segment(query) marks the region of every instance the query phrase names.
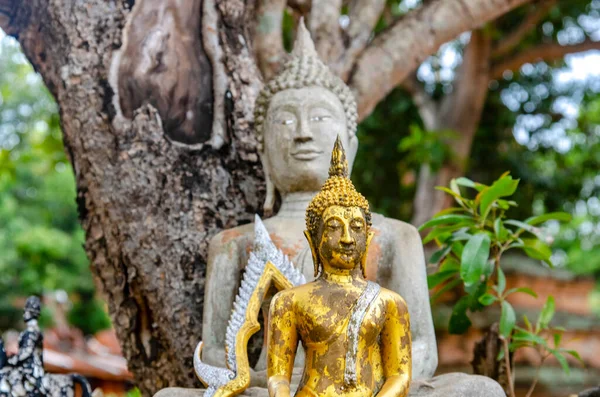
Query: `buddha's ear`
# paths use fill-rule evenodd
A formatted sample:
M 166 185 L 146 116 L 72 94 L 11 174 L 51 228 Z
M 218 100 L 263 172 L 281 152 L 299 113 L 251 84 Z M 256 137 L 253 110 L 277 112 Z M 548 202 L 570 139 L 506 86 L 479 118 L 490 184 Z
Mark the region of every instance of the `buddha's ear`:
M 352 134 L 349 139 L 348 142 L 348 148 L 344 147 L 344 148 L 349 165 L 349 171 L 351 172 L 358 148 L 358 139 L 356 135 Z
M 367 234 L 367 237 L 365 247 L 365 251 L 361 259 L 361 270 L 364 278 L 366 279 L 366 268 L 367 264 L 368 250 L 372 239 L 374 235 L 372 231 Z
M 304 234 L 309 244 L 309 246 L 311 250 L 313 260 L 314 270 L 314 275 L 315 279 L 318 276 L 319 272 L 318 252 L 316 246 L 316 242 L 314 242 L 308 230 L 304 230 Z
M 265 201 L 263 205 L 263 213 L 265 218 L 273 215 L 273 210 L 276 196 L 275 191 L 275 187 L 272 180 L 270 176 L 270 164 L 267 157 L 264 153 L 260 153 L 260 157 L 265 177 L 266 187 L 266 196 Z

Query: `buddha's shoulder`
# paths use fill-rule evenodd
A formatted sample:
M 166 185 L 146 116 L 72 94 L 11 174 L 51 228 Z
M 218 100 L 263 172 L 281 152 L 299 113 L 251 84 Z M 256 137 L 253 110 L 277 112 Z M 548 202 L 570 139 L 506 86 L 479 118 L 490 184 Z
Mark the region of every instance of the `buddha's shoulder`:
M 399 311 L 407 310 L 407 305 L 403 297 L 399 294 L 393 291 L 386 288 L 380 287 L 379 298 L 381 301 L 388 305 L 394 305 Z
M 254 238 L 254 223 L 253 223 L 243 225 L 224 230 L 213 236 L 209 244 L 212 247 L 219 246 L 217 247 L 224 246 L 231 243 L 240 243 L 250 241 Z
M 293 310 L 300 303 L 306 300 L 309 295 L 310 288 L 306 284 L 279 291 L 273 298 L 271 302 L 271 311 L 286 311 Z
M 310 282 L 305 284 L 304 284 L 280 291 L 275 295 L 274 299 L 282 301 L 293 303 L 297 303 L 306 301 L 315 291 L 315 282 Z
M 374 213 L 372 215 L 372 222 L 373 228 L 377 237 L 386 239 L 391 238 L 406 240 L 415 240 L 420 241 L 420 236 L 416 227 L 406 222 L 391 218 L 386 217 L 380 214 Z

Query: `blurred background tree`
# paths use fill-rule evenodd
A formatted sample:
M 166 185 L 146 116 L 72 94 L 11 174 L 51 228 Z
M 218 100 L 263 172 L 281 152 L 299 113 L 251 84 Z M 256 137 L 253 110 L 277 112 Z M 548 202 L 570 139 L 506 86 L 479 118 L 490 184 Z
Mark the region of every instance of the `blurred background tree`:
M 0 41 L 0 330 L 15 327 L 21 319 L 22 309 L 15 307 L 15 300 L 34 294 L 41 295 L 63 291 L 69 295 L 73 304 L 69 320 L 87 335 L 108 327 L 110 323 L 101 303 L 95 299 L 95 291 L 87 257 L 83 248 L 84 236 L 78 220 L 75 199 L 75 184 L 71 166 L 66 157 L 63 147 L 57 106 L 44 85 L 39 75 L 35 73 L 14 39 L 3 37 Z M 47 312 L 41 325 L 51 325 L 52 314 Z

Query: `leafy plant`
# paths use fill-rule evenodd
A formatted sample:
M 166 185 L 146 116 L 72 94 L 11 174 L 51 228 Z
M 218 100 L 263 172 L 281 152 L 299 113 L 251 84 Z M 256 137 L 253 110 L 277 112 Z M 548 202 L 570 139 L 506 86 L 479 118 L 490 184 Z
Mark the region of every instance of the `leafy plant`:
M 549 220 L 570 221 L 572 216 L 562 211 L 531 217 L 523 221 L 507 218 L 506 212 L 518 204 L 509 198 L 516 192 L 519 182 L 506 172 L 489 186 L 464 178 L 452 179 L 449 188 L 437 187 L 453 197 L 458 206 L 444 210 L 421 226 L 419 230 L 432 229 L 424 239 L 424 243 L 435 241 L 440 248 L 432 256 L 429 262 L 439 264 L 438 271 L 428 277 L 429 289 L 438 288 L 431 300 L 436 300 L 446 292 L 463 284 L 464 294 L 454 306 L 449 323 L 449 332 L 463 334 L 472 324 L 466 312 L 480 311 L 497 304 L 501 310 L 499 329 L 504 348 L 498 358 L 505 358 L 507 369 L 510 374 L 509 353 L 523 347 L 531 347 L 539 351 L 541 364 L 549 356 L 555 356 L 565 371 L 569 371 L 565 353 L 579 359 L 579 355 L 574 351 L 561 349 L 560 344 L 564 330 L 560 328 L 550 328 L 549 324 L 554 314 L 554 297 L 549 297 L 534 327 L 525 316 L 524 327 L 517 326 L 515 310 L 507 299 L 511 294 L 522 293 L 537 297 L 534 291 L 526 287 L 506 289 L 506 278 L 501 267 L 501 256 L 509 250 L 520 250 L 531 258 L 545 262 L 552 267 L 550 244 L 553 238 L 539 225 Z M 464 195 L 461 189 L 475 192 L 475 198 Z M 509 383 L 509 390 L 514 397 L 514 387 Z M 554 341 L 552 345 L 546 340 L 551 337 Z M 535 388 L 536 378 L 531 389 Z

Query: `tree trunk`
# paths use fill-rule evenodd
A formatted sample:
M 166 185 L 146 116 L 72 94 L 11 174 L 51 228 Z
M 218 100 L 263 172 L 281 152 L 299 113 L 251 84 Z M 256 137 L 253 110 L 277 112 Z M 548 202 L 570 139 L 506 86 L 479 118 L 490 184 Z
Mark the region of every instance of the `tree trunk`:
M 489 78 L 490 39 L 483 30 L 475 30 L 471 35 L 471 39 L 464 52 L 463 61 L 454 84 L 452 93 L 443 99 L 435 112 L 430 110 L 432 105 L 424 100 L 415 100 L 419 110 L 426 129 L 432 131 L 451 131 L 456 134 L 456 138 L 451 139 L 447 142 L 451 150 L 451 157 L 446 161 L 438 172 L 433 172 L 428 164 L 423 164 L 420 169 L 415 197 L 412 224 L 417 226 L 423 224 L 441 210 L 448 207 L 452 204 L 452 198 L 445 193 L 436 189 L 435 186 L 448 186 L 451 180 L 464 174 L 467 166 L 473 139 L 478 127 L 487 94 Z
M 11 8 L 3 28 L 18 38 L 26 55 L 40 73 L 59 105 L 65 145 L 75 172 L 80 216 L 86 235 L 86 247 L 96 280 L 107 300 L 111 317 L 137 385 L 146 396 L 167 385 L 198 386 L 192 375 L 192 354 L 201 335 L 203 286 L 209 237 L 221 229 L 250 221 L 261 205 L 264 192 L 262 174 L 251 129 L 252 105 L 261 83 L 244 38 L 249 7 L 236 0 L 221 1 L 217 14 L 224 60 L 217 60 L 228 76 L 225 109 L 229 143 L 218 150 L 207 144 L 212 128 L 212 91 L 211 66 L 201 44 L 199 5 L 178 1 L 143 1 L 133 12 L 125 28 L 130 6 L 126 1 L 102 1 L 32 0 Z M 188 21 L 183 21 L 175 8 L 198 12 Z M 117 65 L 116 51 L 120 47 L 123 51 Z M 143 19 L 135 26 L 136 12 Z M 175 63 L 181 65 L 180 69 L 170 67 Z

